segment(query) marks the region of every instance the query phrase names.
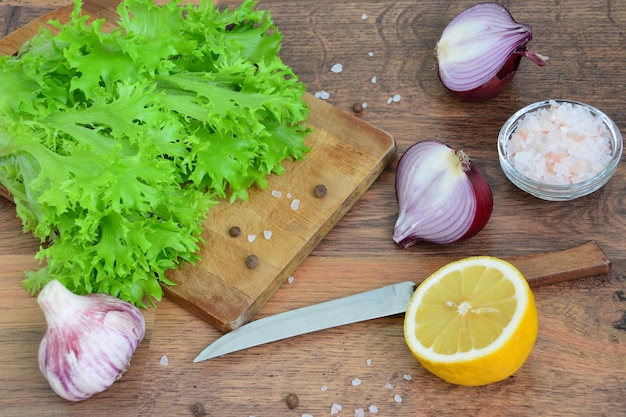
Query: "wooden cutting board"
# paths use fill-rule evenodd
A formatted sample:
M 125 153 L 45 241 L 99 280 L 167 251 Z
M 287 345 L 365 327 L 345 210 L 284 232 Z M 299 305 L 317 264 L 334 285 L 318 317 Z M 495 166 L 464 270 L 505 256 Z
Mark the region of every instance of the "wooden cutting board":
M 305 98 L 310 108 L 309 128 L 313 129 L 306 142 L 312 150 L 303 161 L 285 161 L 285 175 L 269 177 L 269 189 L 252 188 L 248 201 L 224 202 L 212 208 L 205 223 L 204 239 L 207 243 L 200 249 L 201 261 L 193 266 L 187 264 L 182 269 L 170 271 L 168 277 L 178 285 L 164 287 L 164 294 L 182 306 L 223 331 L 231 330 L 247 322 L 301 263 L 371 185 L 397 153 L 393 136 L 307 93 Z M 69 6 L 50 13 L 23 27 L 0 41 L 0 53 L 13 54 L 50 19 L 68 20 L 73 6 Z M 105 17 L 111 22 L 115 22 L 117 1 L 87 1 L 83 5 L 83 12 L 94 18 Z M 325 185 L 327 192 L 321 199 L 315 196 L 312 189 L 319 184 Z M 246 264 L 246 258 L 254 254 L 258 259 L 258 266 L 252 270 Z M 236 238 L 230 236 L 229 229 L 234 226 L 241 228 L 241 235 Z

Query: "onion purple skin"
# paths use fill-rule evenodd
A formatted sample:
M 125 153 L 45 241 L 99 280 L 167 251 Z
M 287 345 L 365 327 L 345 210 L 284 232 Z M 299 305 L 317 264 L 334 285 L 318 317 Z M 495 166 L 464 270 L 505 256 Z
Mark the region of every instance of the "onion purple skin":
M 471 238 L 480 232 L 488 222 L 491 216 L 493 209 L 493 196 L 491 188 L 486 180 L 484 175 L 480 168 L 474 163 L 470 161 L 469 167 L 466 173 L 471 181 L 477 204 L 477 214 L 470 228 L 466 233 L 459 241 L 462 241 Z
M 471 224 L 464 234 L 459 237 L 449 240 L 439 238 L 433 239 L 415 232 L 398 241 L 394 235 L 394 240 L 400 248 L 406 249 L 420 242 L 427 242 L 440 245 L 446 245 L 464 241 L 478 234 L 487 224 L 491 216 L 493 208 L 493 196 L 491 188 L 481 169 L 473 161 L 468 158 L 464 158 L 462 164 L 464 173 L 467 177 L 472 187 L 472 196 L 476 204 L 474 216 Z M 406 191 L 399 188 L 399 175 L 403 175 L 402 170 L 407 159 L 412 162 L 412 154 L 421 146 L 430 142 L 444 146 L 451 150 L 458 158 L 458 152 L 449 146 L 436 141 L 429 140 L 416 143 L 408 148 L 403 154 L 398 162 L 396 170 L 396 199 L 399 209 L 399 222 L 400 217 L 400 213 L 403 209 L 400 194 Z M 398 226 L 398 221 L 394 229 L 395 236 Z M 443 219 L 437 219 L 439 222 Z M 406 198 L 406 194 L 402 197 Z

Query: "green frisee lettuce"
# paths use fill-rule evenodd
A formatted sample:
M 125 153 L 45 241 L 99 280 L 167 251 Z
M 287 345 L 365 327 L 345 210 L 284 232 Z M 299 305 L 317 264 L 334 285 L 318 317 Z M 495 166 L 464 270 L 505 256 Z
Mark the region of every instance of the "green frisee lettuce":
M 303 158 L 308 150 L 304 143 L 308 110 L 303 98 L 305 87 L 278 56 L 282 37 L 267 12 L 255 10 L 256 0 L 245 0 L 237 9 L 219 11 L 210 0 L 202 0 L 199 5 L 181 5 L 178 0 L 158 7 L 149 0 L 126 0 L 118 6 L 119 21 L 92 20 L 83 14 L 78 0 L 68 23 L 53 22 L 54 31 L 43 29 L 14 56 L 0 56 L 0 182 L 11 192 L 24 228 L 43 242 L 36 256 L 43 264 L 38 271 L 29 271 L 23 285 L 33 294 L 54 278 L 77 294 L 106 292 L 143 307 L 162 298 L 161 283 L 172 285 L 164 273 L 186 262 L 197 262 L 203 222 L 212 205 L 223 199 L 247 199 L 250 186 L 267 187 L 266 176 L 283 173 L 282 160 Z

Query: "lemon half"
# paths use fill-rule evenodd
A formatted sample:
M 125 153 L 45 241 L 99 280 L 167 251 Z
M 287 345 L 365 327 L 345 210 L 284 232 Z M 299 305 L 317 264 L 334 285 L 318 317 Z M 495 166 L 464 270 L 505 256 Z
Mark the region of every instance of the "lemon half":
M 404 327 L 405 340 L 412 353 L 425 368 L 442 379 L 454 384 L 473 386 L 484 385 L 505 379 L 517 372 L 531 353 L 538 334 L 538 320 L 534 296 L 526 280 L 516 267 L 504 260 L 487 256 L 476 256 L 453 262 L 441 268 L 421 283 L 412 297 L 405 316 Z

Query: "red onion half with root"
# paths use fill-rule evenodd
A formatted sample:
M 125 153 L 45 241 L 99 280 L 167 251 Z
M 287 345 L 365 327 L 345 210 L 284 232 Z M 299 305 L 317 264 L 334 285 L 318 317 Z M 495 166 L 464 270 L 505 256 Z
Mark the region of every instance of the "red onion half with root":
M 418 142 L 407 149 L 398 162 L 396 173 L 396 194 L 398 205 L 398 216 L 393 233 L 393 240 L 404 249 L 422 241 L 440 244 L 447 244 L 461 241 L 476 235 L 487 223 L 493 210 L 493 198 L 491 188 L 484 175 L 477 165 L 461 150 L 455 150 L 443 143 L 431 140 Z
M 544 66 L 547 58 L 526 49 L 527 45 L 532 39 L 532 26 L 516 22 L 509 11 L 502 5 L 495 3 L 480 3 L 467 9 L 455 17 L 443 31 L 436 48 L 438 75 L 441 82 L 448 90 L 464 99 L 472 101 L 482 101 L 494 97 L 507 86 L 516 73 L 522 57 L 526 57 L 539 66 Z

